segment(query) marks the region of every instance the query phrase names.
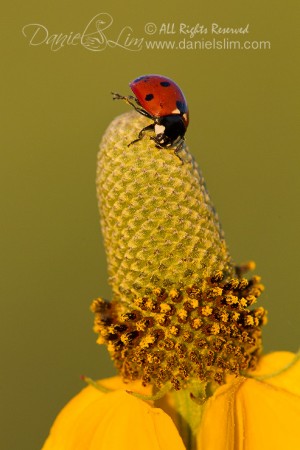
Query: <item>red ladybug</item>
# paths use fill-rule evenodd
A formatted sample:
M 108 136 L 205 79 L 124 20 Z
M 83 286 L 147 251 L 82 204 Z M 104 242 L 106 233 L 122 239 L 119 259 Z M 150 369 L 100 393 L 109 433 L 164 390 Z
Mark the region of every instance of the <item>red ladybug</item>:
M 154 130 L 155 136 L 151 137 L 159 148 L 169 148 L 175 146 L 175 155 L 179 152 L 183 146 L 185 133 L 189 122 L 189 115 L 187 103 L 183 93 L 177 84 L 172 80 L 161 75 L 145 75 L 139 77 L 133 81 L 129 85 L 135 96 L 123 96 L 113 92 L 113 98 L 125 100 L 129 104 L 139 113 L 153 120 L 153 123 L 143 128 L 138 134 L 138 138 L 129 144 L 130 145 L 142 139 L 145 131 Z

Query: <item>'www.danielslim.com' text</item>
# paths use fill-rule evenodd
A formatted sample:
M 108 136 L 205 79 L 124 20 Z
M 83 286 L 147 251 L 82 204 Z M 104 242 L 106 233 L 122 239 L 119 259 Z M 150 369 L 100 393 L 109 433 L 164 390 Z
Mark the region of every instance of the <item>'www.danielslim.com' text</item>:
M 270 41 L 247 41 L 231 40 L 228 38 L 218 40 L 217 39 L 205 40 L 207 39 L 197 40 L 197 41 L 185 39 L 178 41 L 146 40 L 144 43 L 144 48 L 151 50 L 271 50 L 271 45 Z

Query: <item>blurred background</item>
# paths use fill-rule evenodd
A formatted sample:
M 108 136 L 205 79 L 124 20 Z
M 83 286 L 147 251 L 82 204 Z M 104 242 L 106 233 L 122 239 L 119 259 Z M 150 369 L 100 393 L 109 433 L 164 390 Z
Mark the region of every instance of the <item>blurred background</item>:
M 100 295 L 110 299 L 105 257 L 99 225 L 95 188 L 96 155 L 101 136 L 111 120 L 128 109 L 126 104 L 112 101 L 110 92 L 130 93 L 128 83 L 139 75 L 151 73 L 165 74 L 175 80 L 184 91 L 190 107 L 190 126 L 187 133 L 187 142 L 203 171 L 211 196 L 220 216 L 232 256 L 237 263 L 253 259 L 266 287 L 260 302 L 269 310 L 269 323 L 264 332 L 265 351 L 280 350 L 296 351 L 299 345 L 299 322 L 300 302 L 293 286 L 298 277 L 299 241 L 299 163 L 297 90 L 299 86 L 296 53 L 296 8 L 300 8 L 297 1 L 203 1 L 141 2 L 128 0 L 124 3 L 89 1 L 85 2 L 28 0 L 7 5 L 1 19 L 2 70 L 1 195 L 1 353 L 1 445 L 2 450 L 32 450 L 41 448 L 54 418 L 63 405 L 85 385 L 80 379 L 81 373 L 96 378 L 111 376 L 114 370 L 104 348 L 97 346 L 92 328 L 93 317 L 89 309 L 92 299 Z M 267 40 L 272 48 L 243 50 L 189 48 L 194 42 L 212 39 L 250 41 L 254 47 Z M 246 28 L 246 35 L 211 35 L 212 22 L 224 27 Z M 178 49 L 146 48 L 154 42 L 174 41 Z M 83 34 L 86 28 L 85 45 L 73 36 Z M 198 34 L 192 36 L 192 28 L 198 25 Z M 185 25 L 179 34 L 180 22 Z

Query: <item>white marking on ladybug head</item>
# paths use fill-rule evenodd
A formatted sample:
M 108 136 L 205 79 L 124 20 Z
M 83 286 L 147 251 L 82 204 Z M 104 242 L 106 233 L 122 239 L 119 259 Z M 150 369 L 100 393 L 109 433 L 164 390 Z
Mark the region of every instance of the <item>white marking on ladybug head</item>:
M 157 124 L 155 124 L 154 131 L 155 129 L 155 134 L 157 135 L 161 134 L 163 135 L 165 131 L 165 126 Z
M 184 112 L 183 116 L 182 116 L 185 121 L 187 121 L 187 114 L 185 113 Z
M 180 114 L 180 111 L 177 107 L 176 109 L 172 111 L 172 114 Z

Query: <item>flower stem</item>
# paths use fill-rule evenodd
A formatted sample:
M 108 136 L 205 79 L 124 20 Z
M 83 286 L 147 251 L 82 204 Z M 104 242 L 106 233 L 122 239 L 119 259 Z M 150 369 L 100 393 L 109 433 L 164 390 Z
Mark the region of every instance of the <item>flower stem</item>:
M 178 425 L 179 432 L 186 446 L 187 450 L 197 450 L 197 445 L 196 438 L 205 405 L 206 395 L 206 383 L 200 383 L 196 381 L 192 382 L 189 389 L 183 389 L 179 391 L 172 391 L 172 396 L 175 404 L 174 405 L 178 415 Z

